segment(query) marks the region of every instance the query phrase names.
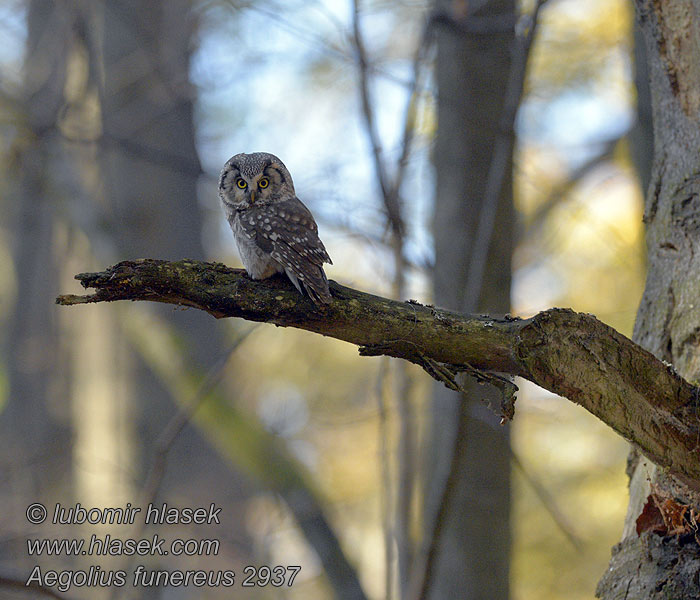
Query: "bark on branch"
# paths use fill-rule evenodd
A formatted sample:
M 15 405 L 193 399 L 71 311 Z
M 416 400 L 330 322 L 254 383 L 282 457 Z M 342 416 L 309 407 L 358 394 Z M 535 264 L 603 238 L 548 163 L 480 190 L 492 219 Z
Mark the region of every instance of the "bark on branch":
M 585 408 L 635 445 L 655 463 L 664 467 L 694 488 L 700 490 L 700 390 L 679 376 L 673 368 L 591 315 L 553 308 L 526 319 L 463 315 L 409 301 L 399 302 L 361 292 L 330 282 L 334 301 L 321 313 L 283 277 L 255 282 L 242 271 L 221 264 L 185 260 L 174 262 L 146 259 L 122 262 L 102 272 L 76 275 L 83 287 L 96 289 L 95 294 L 58 296 L 57 304 L 68 305 L 119 300 L 147 300 L 199 308 L 218 318 L 235 317 L 303 329 L 359 345 L 361 355 L 386 355 L 405 359 L 423 366 L 431 375 L 449 385 L 455 383 L 454 374 L 465 371 L 487 377 L 485 371 L 521 376 Z

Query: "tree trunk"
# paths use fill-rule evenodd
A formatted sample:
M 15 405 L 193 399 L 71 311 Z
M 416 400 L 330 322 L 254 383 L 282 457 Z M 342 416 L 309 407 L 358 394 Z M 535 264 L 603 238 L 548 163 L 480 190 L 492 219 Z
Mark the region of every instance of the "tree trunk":
M 477 307 L 466 307 L 467 281 L 494 146 L 504 107 L 504 91 L 508 80 L 513 33 L 469 36 L 441 26 L 437 32 L 438 50 L 436 68 L 438 95 L 438 127 L 433 159 L 437 184 L 434 220 L 435 255 L 434 286 L 436 305 L 459 311 L 476 309 L 491 313 L 507 313 L 510 308 L 511 257 L 513 245 L 513 224 L 512 181 L 510 166 L 499 197 L 495 228 L 488 251 L 487 266 Z M 436 383 L 432 411 L 432 430 L 429 457 L 427 490 L 440 490 L 450 464 L 458 423 L 463 436 L 455 484 L 431 586 L 431 598 L 505 599 L 509 596 L 510 512 L 510 463 L 508 430 L 499 426 L 483 402 L 485 396 L 497 406 L 501 398 L 495 388 L 480 386 L 470 379 L 462 396 Z M 509 0 L 488 2 L 479 15 L 486 17 L 515 13 L 515 4 Z M 438 496 L 428 493 L 426 510 L 428 522 L 437 509 Z M 437 1 L 436 9 L 449 10 L 454 3 Z
M 56 194 L 46 193 L 51 187 L 51 167 L 59 148 L 56 127 L 64 101 L 67 57 L 71 34 L 71 13 L 49 0 L 32 0 L 27 15 L 28 32 L 23 97 L 28 138 L 18 156 L 18 176 L 16 196 L 12 208 L 15 212 L 14 267 L 17 279 L 17 294 L 5 347 L 10 390 L 2 415 L 2 438 L 6 457 L 11 458 L 10 470 L 20 474 L 19 478 L 10 477 L 10 487 L 21 481 L 23 490 L 12 489 L 19 496 L 28 492 L 35 494 L 47 483 L 38 481 L 38 474 L 50 480 L 57 474 L 64 474 L 69 457 L 70 442 L 65 420 L 70 411 L 49 398 L 55 383 L 58 343 L 55 308 L 52 299 L 58 287 L 59 258 L 55 242 L 56 214 Z
M 645 208 L 649 269 L 644 293 L 637 317 L 633 339 L 659 357 L 673 364 L 678 372 L 692 382 L 700 379 L 700 255 L 698 248 L 700 229 L 700 126 L 700 2 L 688 0 L 638 0 L 636 4 L 638 20 L 646 43 L 651 88 L 654 131 L 654 162 Z M 695 599 L 700 597 L 700 553 L 697 543 L 686 543 L 677 535 L 664 537 L 648 531 L 637 535 L 636 522 L 652 490 L 661 496 L 700 510 L 700 495 L 643 457 L 636 455 L 630 462 L 630 500 L 621 543 L 614 548 L 610 568 L 598 586 L 597 595 L 606 600 L 621 598 L 650 599 Z
M 104 43 L 105 83 L 103 106 L 106 193 L 112 210 L 114 238 L 120 255 L 135 258 L 153 255 L 171 258 L 204 258 L 201 209 L 196 194 L 201 169 L 195 146 L 193 114 L 194 91 L 189 82 L 189 58 L 194 25 L 189 0 L 119 0 L 106 2 Z M 221 481 L 220 470 L 225 469 L 218 456 L 193 428 L 185 428 L 171 452 L 167 480 L 186 486 L 191 494 L 205 489 L 210 496 Z M 138 454 L 147 462 L 141 468 L 147 470 L 152 451 L 151 446 L 175 409 L 168 394 L 136 355 L 131 367 L 138 372 L 136 395 L 149 401 L 137 401 L 132 410 L 141 415 L 139 438 L 145 444 Z M 163 310 L 162 315 L 184 338 L 183 348 L 193 369 L 204 372 L 216 362 L 223 348 L 221 328 L 195 312 Z

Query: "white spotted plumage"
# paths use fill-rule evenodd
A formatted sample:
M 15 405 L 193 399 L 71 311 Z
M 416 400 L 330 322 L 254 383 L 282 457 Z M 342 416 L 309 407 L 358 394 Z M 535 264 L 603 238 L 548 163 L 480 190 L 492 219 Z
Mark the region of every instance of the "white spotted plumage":
M 323 264 L 332 262 L 318 235 L 318 227 L 311 213 L 296 196 L 291 176 L 279 158 L 269 153 L 236 154 L 224 165 L 219 182 L 219 196 L 226 212 L 245 269 L 253 279 L 263 279 L 283 271 L 302 294 L 304 289 L 316 305 L 328 304 L 332 300 Z

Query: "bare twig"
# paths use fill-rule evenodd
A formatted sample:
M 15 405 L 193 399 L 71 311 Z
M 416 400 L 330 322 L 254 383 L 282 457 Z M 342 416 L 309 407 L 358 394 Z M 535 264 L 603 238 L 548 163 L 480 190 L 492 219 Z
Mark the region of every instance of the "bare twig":
M 421 551 L 417 558 L 410 583 L 408 599 L 413 600 L 423 600 L 427 598 L 433 580 L 435 563 L 440 542 L 456 487 L 460 470 L 459 465 L 461 458 L 466 451 L 468 442 L 466 433 L 468 428 L 469 418 L 466 414 L 466 404 L 461 402 L 453 450 L 448 472 L 434 519 L 427 530 L 431 533 L 424 537 Z
M 114 148 L 122 151 L 127 155 L 156 166 L 164 167 L 174 172 L 196 177 L 206 175 L 197 159 L 172 152 L 162 148 L 152 147 L 144 143 L 107 132 L 91 137 L 79 137 L 66 131 L 60 130 L 62 137 L 71 144 L 97 144 L 105 148 Z
M 537 231 L 545 221 L 547 216 L 558 205 L 571 189 L 592 172 L 599 166 L 612 158 L 614 151 L 620 141 L 630 133 L 626 132 L 620 136 L 607 141 L 599 151 L 572 171 L 561 184 L 557 185 L 549 194 L 528 219 L 528 234 L 533 230 Z
M 555 500 L 544 485 L 526 469 L 519 457 L 511 448 L 511 461 L 520 472 L 527 483 L 531 487 L 549 515 L 550 515 L 558 528 L 575 549 L 580 552 L 583 550 L 583 543 L 581 539 L 575 532 L 568 520 L 559 508 Z
M 211 392 L 222 378 L 225 367 L 231 357 L 238 348 L 259 325 L 255 325 L 243 333 L 220 357 L 211 367 L 204 377 L 196 393 L 189 403 L 180 407 L 176 413 L 168 422 L 155 442 L 152 463 L 142 488 L 139 506 L 145 509 L 148 505 L 154 503 L 164 475 L 166 470 L 167 456 L 180 433 L 191 420 L 197 410 L 209 396 Z M 146 520 L 138 520 L 130 536 L 135 539 L 140 539 L 146 526 Z M 120 594 L 120 588 L 113 588 L 111 598 L 117 598 Z M 128 571 L 132 558 L 126 558 L 124 570 Z
M 370 86 L 368 70 L 369 64 L 360 26 L 359 7 L 359 0 L 353 0 L 353 33 L 359 71 L 359 81 L 361 102 L 368 136 L 370 141 L 376 176 L 385 202 L 392 197 L 391 186 L 382 155 L 381 143 L 376 125 L 374 112 L 370 96 Z M 402 234 L 403 226 L 398 203 L 385 204 L 389 222 L 392 228 L 398 235 Z
M 331 41 L 325 35 L 319 35 L 317 30 L 305 29 L 300 27 L 284 16 L 284 12 L 266 7 L 260 2 L 250 2 L 245 8 L 261 14 L 267 19 L 275 22 L 285 31 L 292 34 L 296 40 L 308 46 L 316 52 L 321 51 L 327 56 L 349 64 L 356 64 L 356 57 L 351 55 L 343 49 L 344 44 Z M 368 65 L 368 70 L 373 74 L 387 81 L 408 89 L 412 88 L 413 82 L 378 65 Z M 333 26 L 340 32 L 343 39 L 345 30 L 343 24 L 332 18 L 334 22 Z M 227 2 L 234 9 L 239 8 L 237 2 Z M 423 87 L 422 92 L 429 91 Z M 323 7 L 313 6 L 318 9 Z M 484 24 L 487 29 L 489 24 Z
M 499 201 L 512 155 L 515 120 L 523 92 L 528 59 L 535 33 L 540 9 L 546 0 L 537 0 L 526 31 L 516 38 L 512 49 L 510 70 L 505 92 L 504 104 L 494 144 L 476 235 L 472 248 L 462 306 L 463 311 L 472 312 L 477 309 Z M 427 531 L 423 546 L 423 552 L 414 571 L 415 577 L 411 584 L 410 599 L 421 600 L 429 596 L 434 576 L 435 561 L 457 484 L 461 460 L 466 450 L 466 435 L 469 419 L 463 401 L 460 407 L 460 413 L 448 474 L 440 493 L 434 521 Z M 513 407 L 512 392 L 509 400 L 504 400 L 504 405 Z
M 434 569 L 441 536 L 445 526 L 457 482 L 457 477 L 460 471 L 459 465 L 468 443 L 468 438 L 466 434 L 470 417 L 465 412 L 466 406 L 463 402 L 461 407 L 452 456 L 443 494 L 438 510 L 431 528 L 432 535 L 426 536 L 421 554 L 424 563 L 416 565 L 415 576 L 411 583 L 409 599 L 422 600 L 428 598 L 430 587 L 434 574 Z M 556 525 L 576 550 L 581 551 L 582 543 L 544 486 L 526 470 L 515 452 L 511 448 L 510 453 L 512 462 L 521 472 L 526 481 L 533 489 L 547 511 L 552 517 Z
M 405 231 L 400 193 L 415 131 L 415 118 L 418 89 L 423 70 L 424 56 L 429 46 L 431 23 L 426 23 L 413 59 L 413 77 L 408 92 L 401 144 L 401 150 L 393 178 L 390 177 L 385 158 L 382 154 L 373 106 L 370 95 L 369 63 L 360 27 L 359 0 L 353 0 L 353 37 L 359 73 L 359 87 L 366 132 L 370 142 L 377 181 L 381 190 L 383 203 L 391 235 L 391 246 L 394 259 L 393 297 L 398 298 L 404 297 L 406 261 L 404 257 Z M 415 480 L 415 431 L 410 395 L 412 385 L 404 363 L 396 363 L 395 368 L 394 392 L 399 420 L 397 482 L 394 531 L 396 537 L 398 577 L 402 598 L 405 593 L 412 556 L 409 532 L 411 507 Z M 392 579 L 392 563 L 387 563 L 387 578 Z
M 429 52 L 433 40 L 432 31 L 432 23 L 429 19 L 425 24 L 418 45 L 414 54 L 412 65 L 412 79 L 408 91 L 408 99 L 405 112 L 400 154 L 397 163 L 396 173 L 393 184 L 390 190 L 390 197 L 385 201 L 389 205 L 398 204 L 398 209 L 401 213 L 400 194 L 400 189 L 403 182 L 416 128 L 415 117 L 417 112 L 418 96 L 425 70 L 426 58 Z
M 168 454 L 178 436 L 197 410 L 207 398 L 212 389 L 217 385 L 223 376 L 224 368 L 231 357 L 238 348 L 258 326 L 256 325 L 246 331 L 222 354 L 218 360 L 209 370 L 205 376 L 195 396 L 189 404 L 180 408 L 167 424 L 155 442 L 154 455 L 150 470 L 143 485 L 141 506 L 145 506 L 154 501 L 161 483 L 165 471 Z
M 420 84 L 425 56 L 429 46 L 431 28 L 430 22 L 426 23 L 413 59 L 413 77 L 408 92 L 400 152 L 393 181 L 387 181 L 387 170 L 378 144 L 372 107 L 369 96 L 369 86 L 366 54 L 359 25 L 358 4 L 357 0 L 354 3 L 354 36 L 360 70 L 360 87 L 366 126 L 373 150 L 376 174 L 380 184 L 385 209 L 391 233 L 391 245 L 394 256 L 394 298 L 404 297 L 406 261 L 404 255 L 404 226 L 400 191 L 409 157 L 415 129 L 416 106 L 418 101 L 417 94 Z M 409 537 L 411 507 L 415 480 L 415 448 L 413 414 L 410 395 L 411 383 L 405 365 L 399 362 L 396 366 L 395 395 L 400 426 L 398 436 L 398 462 L 395 519 L 395 530 L 398 559 L 398 579 L 404 596 L 409 577 L 409 571 L 413 554 Z

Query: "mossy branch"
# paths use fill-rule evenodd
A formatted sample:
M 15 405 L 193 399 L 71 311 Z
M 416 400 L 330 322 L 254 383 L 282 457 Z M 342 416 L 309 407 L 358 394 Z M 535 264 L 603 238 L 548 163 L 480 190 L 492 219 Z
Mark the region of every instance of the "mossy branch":
M 101 272 L 76 275 L 83 286 L 97 291 L 86 296 L 66 295 L 57 297 L 57 304 L 69 305 L 120 300 L 147 300 L 199 308 L 218 318 L 236 317 L 306 330 L 359 345 L 362 355 L 386 355 L 406 359 L 419 365 L 451 388 L 458 373 L 478 371 L 483 377 L 491 378 L 490 372 L 521 376 L 586 408 L 656 462 L 696 489 L 700 487 L 700 390 L 679 376 L 674 369 L 596 318 L 566 309 L 549 309 L 527 319 L 463 315 L 410 301 L 400 302 L 362 292 L 330 282 L 334 301 L 322 310 L 316 309 L 309 299 L 301 296 L 284 277 L 255 282 L 243 272 L 221 264 L 185 260 L 173 262 L 145 259 L 122 262 Z M 501 408 L 505 418 L 512 416 L 512 401 Z M 499 379 L 507 394 L 513 392 Z

